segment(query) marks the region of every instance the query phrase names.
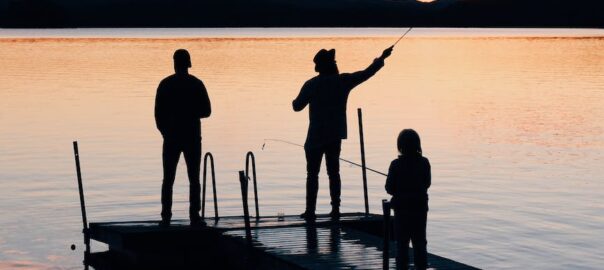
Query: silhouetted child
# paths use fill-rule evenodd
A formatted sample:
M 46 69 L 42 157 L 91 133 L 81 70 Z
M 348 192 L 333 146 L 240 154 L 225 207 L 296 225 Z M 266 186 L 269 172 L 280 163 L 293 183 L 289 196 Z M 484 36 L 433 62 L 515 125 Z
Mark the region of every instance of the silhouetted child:
M 414 257 L 415 269 L 427 269 L 427 249 L 426 230 L 428 206 L 428 195 L 427 191 L 431 184 L 431 170 L 429 160 L 422 156 L 421 144 L 419 136 L 417 132 L 411 129 L 405 129 L 398 134 L 397 145 L 400 156 L 391 162 L 388 175 L 386 182 L 386 191 L 392 195 L 392 204 L 395 214 L 395 234 L 397 242 L 397 269 L 408 269 L 409 256 L 408 254 L 409 246 L 410 239 L 414 249 Z

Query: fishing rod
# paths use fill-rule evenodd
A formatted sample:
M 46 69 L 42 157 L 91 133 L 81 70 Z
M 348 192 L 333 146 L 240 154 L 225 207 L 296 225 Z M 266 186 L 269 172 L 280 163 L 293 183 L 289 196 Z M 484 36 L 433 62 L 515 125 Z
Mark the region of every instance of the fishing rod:
M 264 142 L 262 146 L 262 150 L 264 150 L 267 141 L 279 142 L 287 144 L 304 148 L 304 145 L 280 139 L 272 139 L 268 138 L 270 139 L 264 139 Z M 363 166 L 355 162 L 346 159 L 340 158 L 338 159 L 352 165 L 363 168 Z M 368 167 L 364 167 L 368 170 L 377 174 L 384 175 L 382 176 L 386 176 L 388 175 L 384 173 L 370 168 Z
M 409 27 L 409 28 L 394 44 L 390 47 L 392 47 L 396 46 L 399 42 L 400 41 L 413 29 L 413 27 Z

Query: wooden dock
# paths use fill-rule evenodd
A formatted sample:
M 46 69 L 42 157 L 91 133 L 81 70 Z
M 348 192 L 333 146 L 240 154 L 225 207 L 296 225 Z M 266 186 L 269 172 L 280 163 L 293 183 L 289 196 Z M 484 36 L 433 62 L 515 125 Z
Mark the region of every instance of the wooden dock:
M 169 228 L 159 227 L 157 221 L 90 223 L 90 238 L 109 245 L 109 251 L 91 254 L 87 261 L 94 269 L 131 269 L 135 268 L 178 269 L 375 269 L 382 269 L 383 249 L 383 216 L 373 214 L 366 216 L 362 213 L 344 213 L 339 221 L 332 221 L 328 216 L 319 216 L 315 222 L 309 223 L 296 216 L 250 218 L 251 242 L 247 240 L 244 219 L 240 216 L 223 217 L 217 220 L 213 218 L 206 218 L 207 227 L 190 227 L 188 220 L 175 220 Z M 478 269 L 474 267 L 429 253 L 429 266 L 434 269 Z M 394 242 L 390 241 L 390 269 L 395 269 Z

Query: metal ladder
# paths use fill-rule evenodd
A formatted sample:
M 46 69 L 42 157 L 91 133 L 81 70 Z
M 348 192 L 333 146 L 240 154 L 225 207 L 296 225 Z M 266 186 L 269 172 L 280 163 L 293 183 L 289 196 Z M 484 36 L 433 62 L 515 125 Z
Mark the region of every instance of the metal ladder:
M 246 155 L 246 165 L 245 176 L 249 182 L 250 179 L 254 180 L 253 181 L 254 194 L 255 204 L 255 209 L 256 217 L 257 221 L 260 218 L 258 200 L 257 183 L 256 168 L 255 157 L 253 153 L 254 152 L 249 151 Z M 250 164 L 250 160 L 251 160 L 252 168 L 252 174 L 253 178 L 250 178 L 249 169 Z
M 216 181 L 215 176 L 215 168 L 213 155 L 209 152 L 207 152 L 204 157 L 204 168 L 203 177 L 202 210 L 201 218 L 205 220 L 205 212 L 206 192 L 207 168 L 208 158 L 210 161 L 211 170 L 212 184 L 213 191 L 214 211 L 214 215 L 215 221 L 218 221 L 219 217 L 217 201 Z

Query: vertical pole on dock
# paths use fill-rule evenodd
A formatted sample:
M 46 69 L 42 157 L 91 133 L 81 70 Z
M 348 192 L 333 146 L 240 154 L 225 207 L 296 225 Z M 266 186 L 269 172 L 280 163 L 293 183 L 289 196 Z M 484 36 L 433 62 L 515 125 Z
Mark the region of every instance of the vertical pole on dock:
M 84 262 L 86 269 L 88 268 L 87 261 L 88 257 L 90 253 L 90 239 L 87 218 L 85 203 L 83 187 L 82 180 L 80 163 L 78 145 L 78 141 L 73 141 L 73 145 L 75 162 L 77 175 L 78 186 L 81 211 L 83 226 L 84 241 L 86 249 L 84 255 Z
M 248 204 L 247 199 L 248 201 L 248 180 L 246 176 L 245 175 L 244 171 L 239 171 L 239 179 L 241 186 L 242 200 L 243 204 L 244 220 L 246 236 L 246 239 L 250 245 L 252 241 L 251 230 L 249 215 Z
M 383 232 L 384 230 L 383 238 L 384 236 L 383 243 L 383 269 L 385 270 L 389 269 L 389 257 L 390 245 L 389 247 L 390 239 L 390 223 L 391 203 L 384 199 L 383 198 L 382 203 L 384 222 Z
M 359 131 L 360 139 L 360 148 L 361 152 L 362 170 L 363 183 L 364 195 L 365 211 L 365 215 L 369 215 L 368 193 L 367 188 L 367 184 L 366 163 L 365 155 L 364 140 L 363 126 L 362 117 L 362 112 L 361 108 L 357 108 L 358 114 Z

